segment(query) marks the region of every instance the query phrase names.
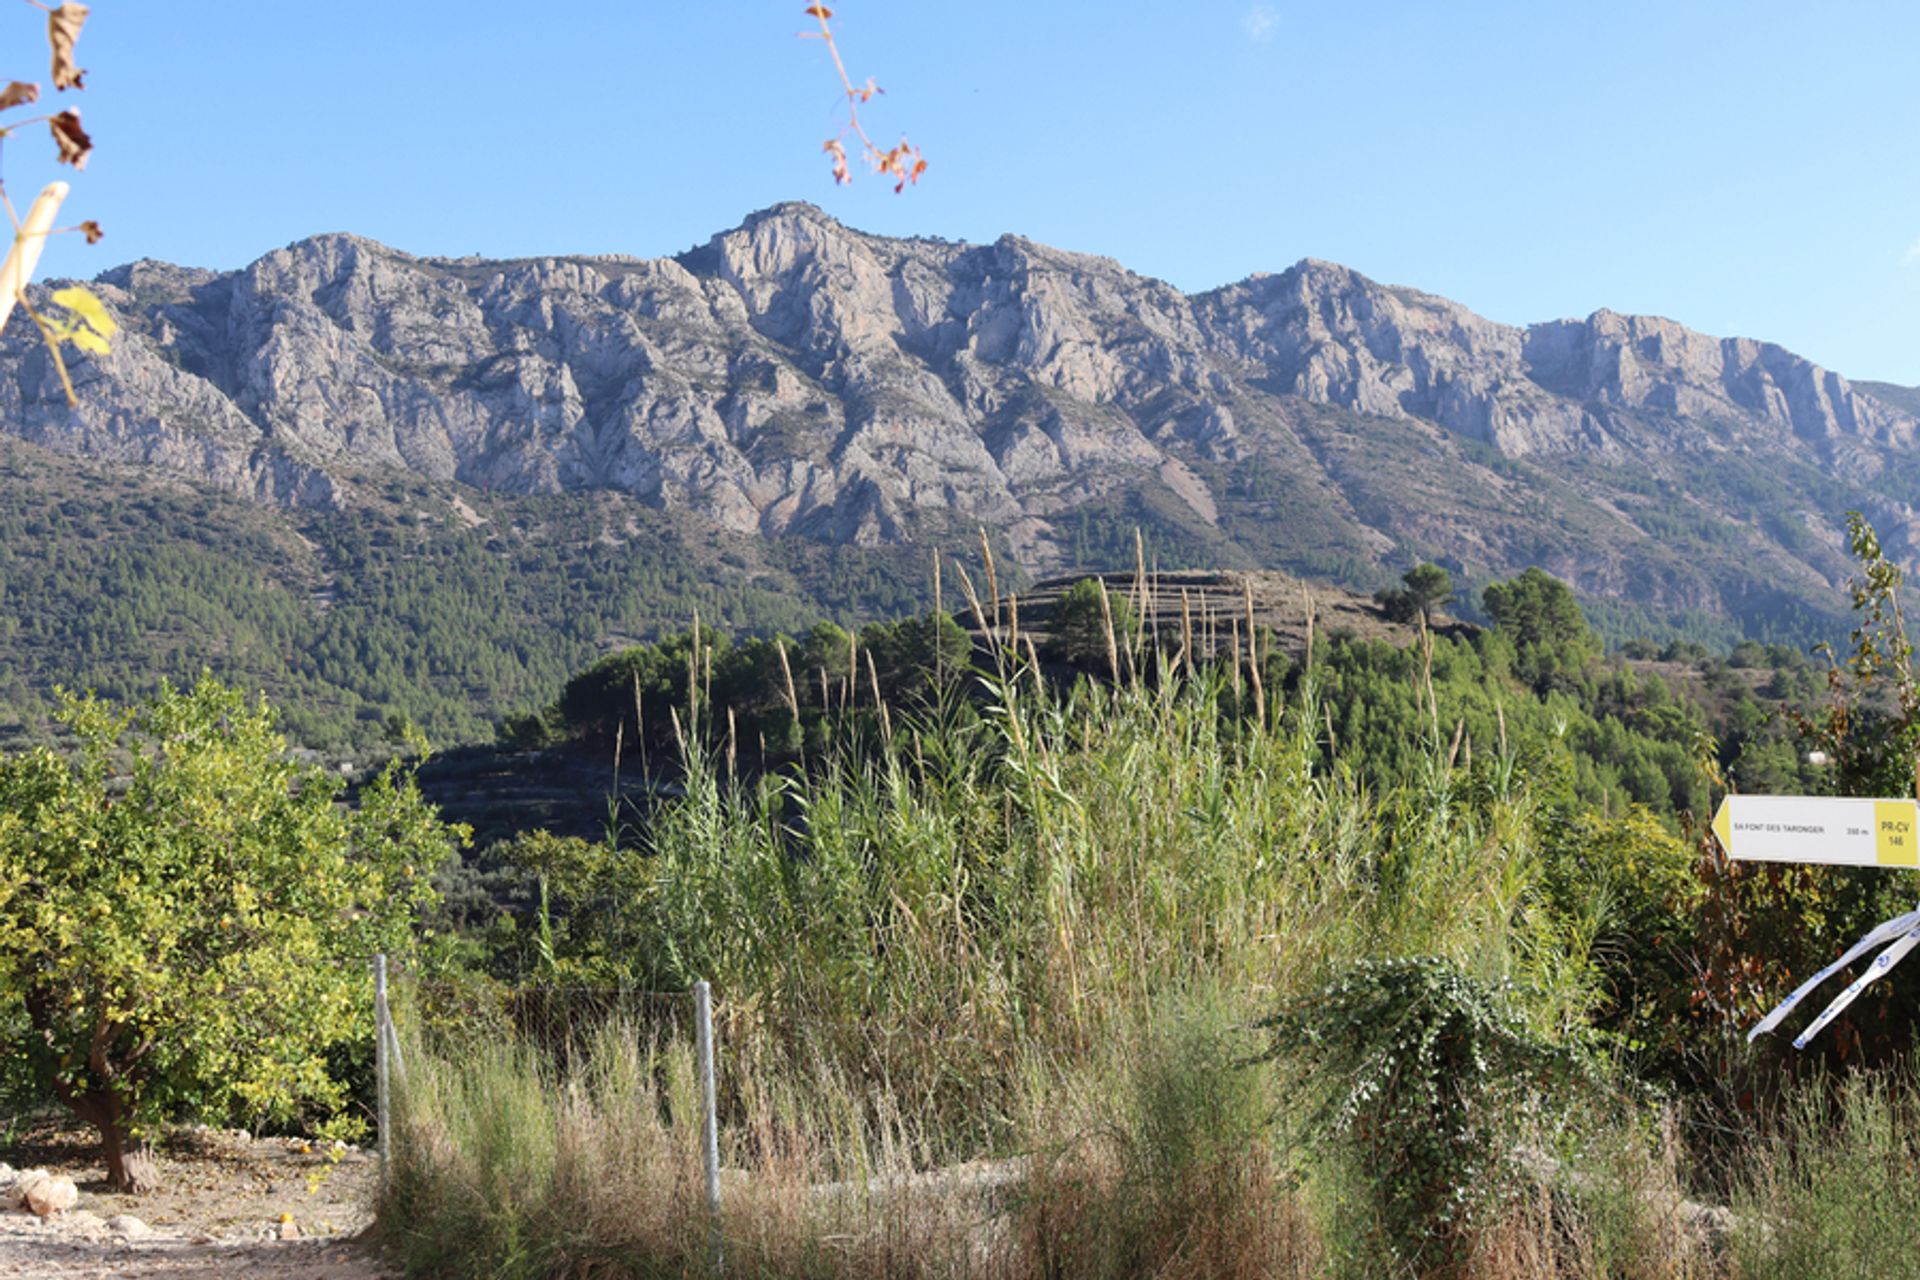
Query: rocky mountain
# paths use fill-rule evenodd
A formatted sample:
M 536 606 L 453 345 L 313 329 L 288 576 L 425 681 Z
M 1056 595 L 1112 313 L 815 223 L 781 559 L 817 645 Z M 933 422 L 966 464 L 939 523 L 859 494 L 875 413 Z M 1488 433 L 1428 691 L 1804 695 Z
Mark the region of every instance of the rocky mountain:
M 1920 476 L 1920 394 L 1862 386 L 1763 341 L 1709 338 L 1666 320 L 1609 313 L 1515 329 L 1448 301 L 1315 260 L 1195 296 L 1096 258 L 1006 236 L 987 246 L 863 235 L 805 204 L 783 204 L 675 258 L 585 257 L 512 261 L 418 258 L 351 235 L 318 235 L 227 274 L 143 261 L 104 273 L 96 287 L 125 327 L 110 356 L 74 361 L 81 408 L 71 411 L 24 315 L 0 343 L 0 430 L 53 450 L 149 468 L 292 510 L 347 509 L 395 474 L 508 495 L 616 491 L 698 529 L 868 547 L 956 538 L 982 524 L 1035 573 L 1131 557 L 1131 528 L 1143 527 L 1161 564 L 1283 568 L 1366 587 L 1425 557 L 1477 582 L 1539 563 L 1630 619 L 1716 613 L 1752 628 L 1789 627 L 1839 607 L 1844 512 L 1867 510 L 1896 554 L 1912 562 L 1920 545 L 1913 495 Z

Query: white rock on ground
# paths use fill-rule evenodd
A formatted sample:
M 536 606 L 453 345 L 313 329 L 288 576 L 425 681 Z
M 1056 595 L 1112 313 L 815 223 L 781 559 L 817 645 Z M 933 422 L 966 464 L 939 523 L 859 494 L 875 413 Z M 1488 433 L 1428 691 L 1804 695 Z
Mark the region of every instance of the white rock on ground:
M 49 1176 L 44 1169 L 35 1168 L 12 1172 L 8 1179 L 0 1180 L 0 1208 L 12 1209 L 25 1207 L 26 1194 L 29 1186 Z
M 27 1210 L 42 1218 L 72 1209 L 78 1202 L 78 1188 L 70 1178 L 38 1172 L 38 1176 L 28 1175 L 15 1184 L 18 1192 Z

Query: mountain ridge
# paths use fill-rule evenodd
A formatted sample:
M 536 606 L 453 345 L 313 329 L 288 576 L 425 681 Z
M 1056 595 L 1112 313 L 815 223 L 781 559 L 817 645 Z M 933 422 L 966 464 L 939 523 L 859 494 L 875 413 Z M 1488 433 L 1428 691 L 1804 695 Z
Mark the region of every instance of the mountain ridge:
M 1439 558 L 1471 583 L 1540 562 L 1587 594 L 1666 612 L 1698 608 L 1747 621 L 1832 608 L 1845 567 L 1843 511 L 1866 509 L 1895 555 L 1912 564 L 1920 531 L 1909 497 L 1920 474 L 1920 392 L 1851 382 L 1772 343 L 1701 335 L 1670 320 L 1604 311 L 1521 327 L 1491 322 L 1457 303 L 1314 258 L 1193 295 L 1104 259 L 1005 234 L 989 244 L 872 236 L 788 201 L 671 258 L 606 255 L 492 259 L 416 257 L 346 232 L 309 237 L 227 273 L 141 260 L 101 273 L 98 290 L 125 327 L 110 356 L 73 361 L 83 405 L 70 412 L 29 325 L 0 340 L 0 430 L 50 448 L 187 477 L 258 502 L 318 510 L 352 507 L 358 490 L 396 472 L 511 494 L 611 489 L 735 533 L 870 546 L 932 540 L 986 524 L 1036 573 L 1082 564 L 1124 524 L 1142 524 L 1171 561 L 1291 569 L 1366 587 L 1418 558 Z

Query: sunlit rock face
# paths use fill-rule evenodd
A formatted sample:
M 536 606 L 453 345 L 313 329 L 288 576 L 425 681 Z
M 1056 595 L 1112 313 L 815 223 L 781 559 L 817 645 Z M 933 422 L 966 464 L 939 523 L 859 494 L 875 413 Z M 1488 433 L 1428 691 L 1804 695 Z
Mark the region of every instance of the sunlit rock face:
M 397 472 L 516 493 L 616 489 L 734 531 L 868 544 L 910 540 L 929 522 L 995 527 L 1038 569 L 1066 559 L 1069 516 L 1099 504 L 1157 512 L 1198 538 L 1287 547 L 1290 534 L 1248 538 L 1259 511 L 1234 498 L 1249 475 L 1273 475 L 1355 554 L 1384 564 L 1438 549 L 1492 569 L 1535 559 L 1601 591 L 1629 582 L 1637 500 L 1690 492 L 1715 459 L 1740 458 L 1784 477 L 1786 511 L 1820 541 L 1838 518 L 1815 478 L 1844 486 L 1890 530 L 1895 552 L 1911 556 L 1915 513 L 1888 478 L 1916 446 L 1913 414 L 1769 343 L 1705 337 L 1666 320 L 1606 313 L 1520 328 L 1489 321 L 1454 303 L 1315 260 L 1193 296 L 1108 261 L 1006 236 L 987 246 L 862 235 L 804 203 L 769 208 L 678 258 L 583 257 L 504 261 L 417 258 L 351 235 L 317 235 L 227 274 L 143 261 L 105 273 L 96 288 L 125 326 L 108 357 L 72 357 L 81 406 L 71 410 L 24 314 L 0 345 L 0 430 L 61 450 L 155 468 L 286 507 L 350 505 L 358 485 Z M 1528 545 L 1541 476 L 1620 529 L 1558 549 Z M 1430 453 L 1425 479 L 1403 483 L 1350 447 Z M 1780 544 L 1787 574 L 1830 581 L 1835 564 Z M 1619 492 L 1598 469 L 1644 469 L 1654 490 Z M 1448 489 L 1485 492 L 1492 514 L 1441 500 Z M 1666 594 L 1713 605 L 1714 589 L 1693 582 Z M 1718 498 L 1701 498 L 1719 519 L 1754 522 Z M 1525 461 L 1531 482 L 1500 469 L 1498 459 Z

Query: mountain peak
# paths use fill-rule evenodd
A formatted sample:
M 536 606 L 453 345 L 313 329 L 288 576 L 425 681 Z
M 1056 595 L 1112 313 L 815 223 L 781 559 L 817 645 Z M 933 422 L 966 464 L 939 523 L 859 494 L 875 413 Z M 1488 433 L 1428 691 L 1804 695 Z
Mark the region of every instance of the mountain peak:
M 987 523 L 1035 570 L 1079 562 L 1120 522 L 1145 520 L 1196 559 L 1391 567 L 1444 554 L 1488 574 L 1540 563 L 1586 589 L 1712 609 L 1722 597 L 1694 562 L 1725 562 L 1750 596 L 1835 580 L 1832 511 L 1839 502 L 1870 511 L 1897 555 L 1920 546 L 1920 523 L 1899 480 L 1920 430 L 1913 400 L 1894 389 L 1868 392 L 1773 345 L 1698 335 L 1668 320 L 1602 312 L 1522 329 L 1317 257 L 1193 297 L 1114 262 L 1007 234 L 982 247 L 854 232 L 812 203 L 789 200 L 758 211 L 678 259 L 420 259 L 346 232 L 312 236 L 230 274 L 135 263 L 102 276 L 126 325 L 110 356 L 76 358 L 87 392 L 74 414 L 36 343 L 0 344 L 0 431 L 66 450 L 161 467 L 272 502 L 329 501 L 396 472 L 524 494 L 616 488 L 659 508 L 744 534 L 895 543 Z M 1689 494 L 1689 525 L 1661 512 L 1674 492 Z M 1633 556 L 1667 566 L 1643 583 Z
M 334 256 L 346 252 L 375 254 L 384 257 L 411 260 L 413 256 L 369 237 L 343 231 L 326 231 L 303 237 L 284 246 L 280 252 Z
M 813 203 L 800 200 L 789 200 L 776 203 L 748 214 L 742 221 L 738 230 L 752 230 L 767 222 L 805 223 L 847 230 L 844 224 Z

